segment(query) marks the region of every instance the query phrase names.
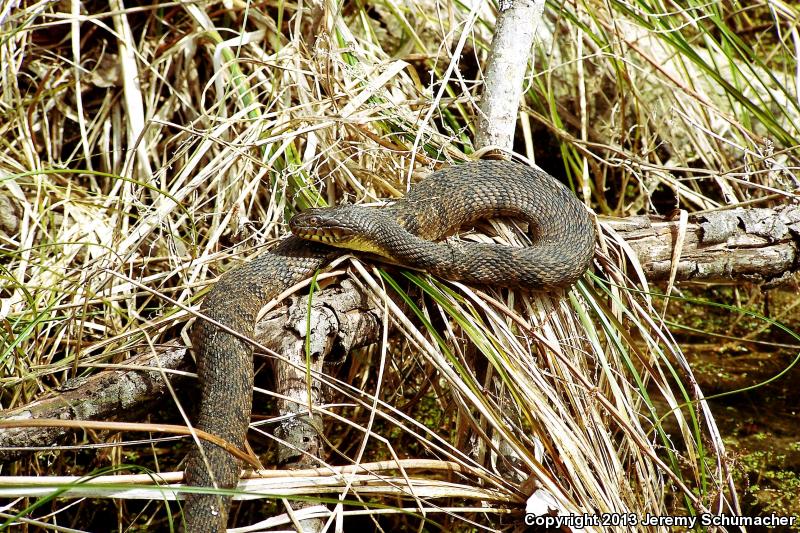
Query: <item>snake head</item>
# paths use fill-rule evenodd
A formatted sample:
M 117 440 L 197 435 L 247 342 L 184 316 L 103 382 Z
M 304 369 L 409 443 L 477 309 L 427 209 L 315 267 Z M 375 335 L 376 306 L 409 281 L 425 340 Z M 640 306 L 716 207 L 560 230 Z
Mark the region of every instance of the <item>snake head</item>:
M 368 237 L 370 233 L 369 214 L 372 210 L 359 206 L 350 205 L 331 208 L 309 209 L 293 217 L 289 223 L 291 231 L 295 236 L 308 240 L 320 242 L 339 247 L 362 250 L 358 243 Z
M 380 243 L 385 239 L 382 235 L 386 222 L 378 209 L 355 205 L 348 205 L 332 208 L 310 209 L 294 216 L 289 223 L 292 233 L 296 236 L 306 240 L 319 242 L 341 248 L 372 253 L 386 257 L 392 257 Z
M 354 234 L 352 229 L 348 225 L 343 223 L 330 213 L 336 210 L 330 209 L 311 209 L 296 215 L 289 221 L 290 229 L 294 235 L 303 239 L 335 245 L 341 242 L 345 242 Z

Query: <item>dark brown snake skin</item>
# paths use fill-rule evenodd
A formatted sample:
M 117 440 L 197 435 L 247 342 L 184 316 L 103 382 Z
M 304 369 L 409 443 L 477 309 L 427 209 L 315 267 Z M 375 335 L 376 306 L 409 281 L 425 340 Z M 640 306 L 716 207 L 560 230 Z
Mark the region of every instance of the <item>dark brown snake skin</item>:
M 397 261 L 448 279 L 483 284 L 541 290 L 571 286 L 587 269 L 594 252 L 595 229 L 587 211 L 568 189 L 544 172 L 514 163 L 501 161 L 476 161 L 437 171 L 413 187 L 406 198 L 382 209 L 342 208 L 348 216 L 362 217 L 362 225 L 381 241 L 375 245 Z M 205 298 L 202 313 L 252 339 L 257 312 L 288 287 L 304 279 L 343 252 L 334 248 L 292 236 L 282 241 L 278 247 L 224 274 Z M 243 450 L 251 412 L 253 379 L 252 346 L 201 319 L 192 330 L 201 387 L 201 401 L 196 428 L 215 434 Z M 532 246 L 522 248 L 459 242 L 432 243 L 478 218 L 510 216 L 529 221 Z M 186 469 L 186 482 L 193 486 L 234 488 L 238 480 L 240 463 L 224 449 L 203 440 L 201 453 L 196 447 L 190 452 Z M 230 498 L 213 495 L 188 494 L 184 510 L 187 532 L 224 532 L 227 523 Z M 294 218 L 292 224 L 298 227 L 324 211 L 310 210 Z

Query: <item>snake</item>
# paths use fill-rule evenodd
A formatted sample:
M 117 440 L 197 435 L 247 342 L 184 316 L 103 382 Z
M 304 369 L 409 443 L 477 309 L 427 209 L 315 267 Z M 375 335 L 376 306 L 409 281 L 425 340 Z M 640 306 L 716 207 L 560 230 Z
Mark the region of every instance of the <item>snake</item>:
M 357 205 L 308 209 L 294 216 L 289 223 L 292 233 L 274 248 L 223 274 L 204 298 L 200 313 L 210 320 L 198 319 L 193 327 L 192 338 L 200 387 L 200 403 L 195 427 L 219 437 L 243 450 L 252 407 L 253 374 L 252 345 L 244 339 L 253 337 L 258 312 L 282 292 L 305 279 L 343 253 L 342 248 L 364 252 L 447 279 L 474 284 L 544 291 L 568 288 L 586 272 L 594 254 L 596 231 L 588 211 L 566 186 L 542 170 L 511 161 L 479 160 L 447 167 L 433 173 L 411 187 L 404 198 L 380 208 Z M 232 489 L 238 484 L 240 461 L 219 445 L 203 440 L 197 441 L 188 454 L 184 477 L 188 486 Z M 521 247 L 442 239 L 476 220 L 497 217 L 512 217 L 527 223 L 531 244 Z M 194 532 L 225 532 L 231 498 L 221 494 L 187 493 L 184 508 L 185 531 Z M 235 336 L 215 323 L 241 333 Z

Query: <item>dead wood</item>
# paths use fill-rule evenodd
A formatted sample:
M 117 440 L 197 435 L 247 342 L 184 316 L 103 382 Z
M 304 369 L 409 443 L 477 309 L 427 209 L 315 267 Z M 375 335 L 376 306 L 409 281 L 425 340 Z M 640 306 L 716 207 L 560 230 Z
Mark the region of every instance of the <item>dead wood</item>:
M 685 238 L 680 242 L 680 221 L 655 217 L 640 216 L 608 221 L 607 226 L 615 231 L 634 251 L 648 280 L 652 282 L 664 281 L 669 277 L 676 248 L 680 252 L 675 280 L 686 282 L 740 283 L 747 282 L 764 284 L 769 288 L 789 281 L 800 266 L 798 251 L 800 244 L 800 205 L 786 205 L 775 208 L 729 209 L 689 217 L 685 230 Z

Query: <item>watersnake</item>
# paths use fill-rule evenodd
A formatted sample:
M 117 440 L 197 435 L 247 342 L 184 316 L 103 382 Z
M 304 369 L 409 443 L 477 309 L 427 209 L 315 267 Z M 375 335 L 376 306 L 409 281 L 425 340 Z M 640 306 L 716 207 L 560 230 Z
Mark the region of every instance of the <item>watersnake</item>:
M 295 216 L 290 223 L 293 233 L 274 249 L 222 275 L 200 306 L 203 314 L 252 339 L 257 312 L 288 287 L 304 279 L 343 252 L 329 245 L 348 247 L 381 255 L 397 262 L 449 279 L 489 285 L 546 290 L 572 285 L 586 270 L 594 252 L 595 230 L 586 209 L 565 186 L 541 170 L 506 161 L 475 161 L 438 170 L 411 188 L 405 198 L 381 209 L 350 205 L 331 209 L 312 209 Z M 204 320 L 198 320 L 192 332 L 202 396 L 195 427 L 216 435 L 242 449 L 250 419 L 253 382 L 252 346 Z M 529 222 L 532 245 L 523 248 L 454 241 L 434 242 L 477 219 L 508 215 Z M 186 470 L 187 485 L 232 488 L 237 484 L 240 466 L 236 458 L 218 446 L 202 441 L 202 452 L 195 446 L 189 454 Z M 187 532 L 225 531 L 231 499 L 215 495 L 188 494 L 184 509 Z

